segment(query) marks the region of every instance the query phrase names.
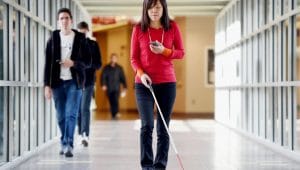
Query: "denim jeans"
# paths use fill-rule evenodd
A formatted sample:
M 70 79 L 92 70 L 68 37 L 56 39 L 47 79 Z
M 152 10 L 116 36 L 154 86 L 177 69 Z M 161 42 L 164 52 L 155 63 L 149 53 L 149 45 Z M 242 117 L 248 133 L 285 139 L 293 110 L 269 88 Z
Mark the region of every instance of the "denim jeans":
M 57 114 L 56 115 L 59 127 L 61 134 L 61 138 L 60 138 L 62 147 L 66 147 L 69 146 L 73 148 L 73 143 L 75 127 L 76 126 L 77 114 L 79 110 L 79 106 L 82 93 L 82 89 L 77 88 L 76 82 L 73 80 L 66 80 L 68 81 L 63 81 L 63 82 L 59 87 L 55 88 L 52 89 L 53 93 L 53 97 Z
M 154 125 L 154 100 L 151 93 L 148 88 L 141 84 L 136 83 L 135 85 L 136 101 L 141 120 L 140 142 L 141 156 L 141 164 L 142 168 L 157 169 L 165 169 L 167 165 L 168 158 L 169 144 L 169 137 L 167 132 L 164 126 L 161 118 L 157 112 L 157 123 L 156 127 L 157 133 L 157 150 L 154 162 L 153 161 L 152 136 L 153 129 Z M 152 85 L 154 92 L 158 102 L 167 125 L 169 126 L 170 118 L 175 100 L 176 94 L 176 83 L 163 83 L 161 84 L 156 84 Z
M 78 121 L 77 119 L 78 125 L 78 133 L 81 135 L 83 135 L 84 132 L 86 136 L 89 136 L 90 124 L 90 109 L 91 101 L 93 93 L 94 87 L 93 85 L 89 86 L 88 86 L 83 89 L 82 94 L 81 102 L 78 117 Z
M 112 92 L 107 92 L 107 94 L 109 101 L 110 105 L 110 109 L 112 116 L 112 118 L 115 118 L 116 115 L 119 111 L 119 96 L 120 92 L 118 91 L 110 91 Z

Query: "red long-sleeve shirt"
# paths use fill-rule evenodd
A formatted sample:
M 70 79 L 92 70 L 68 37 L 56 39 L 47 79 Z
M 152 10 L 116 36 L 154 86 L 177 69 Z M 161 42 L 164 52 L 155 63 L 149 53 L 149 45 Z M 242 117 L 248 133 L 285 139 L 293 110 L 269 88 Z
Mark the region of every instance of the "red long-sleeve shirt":
M 132 33 L 131 44 L 131 64 L 135 72 L 139 69 L 143 70 L 147 74 L 148 74 L 154 84 L 170 82 L 176 82 L 174 67 L 172 61 L 174 59 L 182 59 L 184 55 L 184 50 L 181 35 L 178 27 L 175 22 L 171 21 L 170 24 L 171 27 L 168 31 L 163 31 L 163 28 L 156 29 L 150 27 L 147 31 L 143 32 L 141 30 L 141 25 L 139 24 L 135 26 Z M 149 33 L 152 41 L 158 40 L 157 41 L 161 42 L 163 33 L 164 32 L 163 41 L 163 45 L 164 47 L 172 50 L 172 53 L 168 56 L 164 56 L 161 54 L 156 54 L 151 51 L 149 45 L 150 42 Z M 140 78 L 136 74 L 135 80 L 136 84 L 141 82 Z

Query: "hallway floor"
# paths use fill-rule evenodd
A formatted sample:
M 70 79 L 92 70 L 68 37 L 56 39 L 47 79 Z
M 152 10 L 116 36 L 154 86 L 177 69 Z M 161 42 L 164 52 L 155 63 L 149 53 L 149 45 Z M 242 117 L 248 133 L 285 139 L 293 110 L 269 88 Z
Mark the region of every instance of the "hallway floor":
M 170 127 L 179 153 L 181 155 L 185 170 L 300 170 L 300 163 L 296 162 L 278 154 L 267 148 L 242 136 L 231 130 L 226 128 L 212 120 L 205 120 L 194 119 L 190 120 L 173 120 Z M 54 144 L 32 157 L 14 169 L 17 170 L 115 170 L 137 170 L 141 169 L 139 165 L 139 120 L 121 120 L 117 121 L 97 120 L 93 121 L 89 146 L 86 148 L 79 144 L 79 140 L 77 139 L 73 158 L 66 158 L 58 154 L 59 150 L 59 143 Z M 173 150 L 170 146 L 169 160 L 167 170 L 180 170 Z

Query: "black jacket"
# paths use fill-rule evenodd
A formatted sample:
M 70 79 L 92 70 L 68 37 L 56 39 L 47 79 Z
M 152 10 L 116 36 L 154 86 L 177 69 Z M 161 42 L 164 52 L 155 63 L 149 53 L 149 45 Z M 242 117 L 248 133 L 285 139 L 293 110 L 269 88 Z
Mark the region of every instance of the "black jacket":
M 124 72 L 121 66 L 117 64 L 116 63 L 115 67 L 112 67 L 111 64 L 109 64 L 104 67 L 101 77 L 101 84 L 102 86 L 105 85 L 107 86 L 107 91 L 108 93 L 117 91 L 117 93 L 120 89 L 120 84 L 123 84 L 123 87 L 126 88 L 127 88 L 126 80 L 125 77 Z
M 89 86 L 94 85 L 95 80 L 96 76 L 95 75 L 95 71 L 100 68 L 102 64 L 101 59 L 101 54 L 100 49 L 97 42 L 89 39 L 87 37 L 87 44 L 89 52 L 90 56 L 91 54 L 89 65 L 86 67 L 88 67 L 85 71 L 86 79 L 85 83 L 85 87 Z
M 56 30 L 52 32 L 52 34 L 47 43 L 46 50 L 46 56 L 44 74 L 44 86 L 50 86 L 51 88 L 55 88 L 59 86 L 60 85 L 62 81 L 60 78 L 60 67 L 61 55 L 61 51 L 60 42 L 61 44 L 60 35 L 60 30 Z M 70 68 L 73 80 L 75 80 L 78 88 L 83 88 L 84 86 L 85 78 L 85 74 L 84 70 L 85 70 L 90 61 L 89 56 L 91 55 L 85 55 L 88 57 L 83 57 L 83 54 L 89 54 L 89 52 L 86 45 L 86 40 L 85 35 L 75 30 L 73 30 L 75 33 L 71 56 L 71 60 L 73 60 L 74 64 L 74 66 Z

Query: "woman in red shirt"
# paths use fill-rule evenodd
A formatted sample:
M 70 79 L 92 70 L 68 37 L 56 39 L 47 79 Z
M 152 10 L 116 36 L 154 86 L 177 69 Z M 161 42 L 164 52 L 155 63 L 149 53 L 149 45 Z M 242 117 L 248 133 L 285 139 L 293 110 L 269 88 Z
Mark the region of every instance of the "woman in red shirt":
M 152 139 L 152 135 L 154 124 L 154 100 L 148 88 L 152 86 L 153 89 L 167 124 L 169 125 L 171 115 L 176 94 L 176 80 L 174 68 L 172 61 L 174 59 L 182 59 L 184 55 L 184 52 L 181 35 L 177 24 L 169 18 L 168 13 L 166 0 L 144 0 L 143 5 L 143 14 L 141 22 L 134 27 L 132 35 L 131 46 L 131 63 L 133 68 L 136 73 L 135 84 L 136 101 L 141 120 L 140 144 L 141 154 L 141 165 L 143 169 L 165 169 L 167 164 L 169 145 L 169 137 L 167 132 L 160 117 L 157 115 L 157 150 L 155 160 L 153 160 Z

